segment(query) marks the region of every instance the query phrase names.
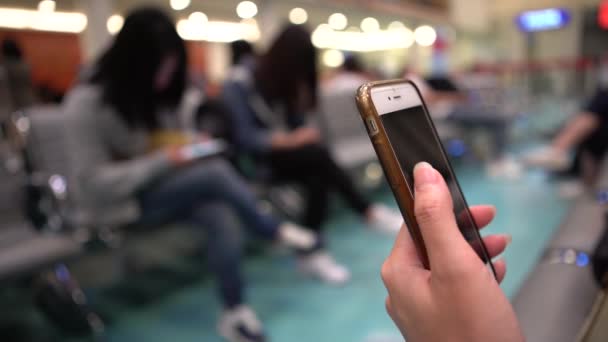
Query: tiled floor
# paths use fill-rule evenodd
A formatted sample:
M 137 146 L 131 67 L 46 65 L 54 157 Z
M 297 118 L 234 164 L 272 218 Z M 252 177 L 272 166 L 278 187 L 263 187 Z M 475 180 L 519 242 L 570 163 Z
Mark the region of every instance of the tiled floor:
M 300 276 L 294 270 L 294 260 L 288 254 L 268 253 L 247 262 L 246 273 L 250 284 L 248 292 L 250 302 L 264 322 L 272 341 L 283 342 L 389 342 L 401 340 L 384 310 L 385 291 L 379 277 L 379 269 L 392 244 L 391 239 L 366 231 L 353 214 L 344 211 L 332 219 L 328 232 L 331 249 L 338 259 L 348 265 L 353 273 L 353 281 L 344 288 L 332 288 Z M 509 296 L 513 295 L 533 265 L 547 240 L 557 227 L 567 208 L 567 202 L 556 197 L 554 188 L 543 174 L 530 172 L 518 181 L 494 180 L 487 179 L 477 166 L 459 167 L 457 172 L 468 200 L 470 204 L 491 203 L 498 207 L 498 216 L 487 232 L 503 232 L 513 235 L 513 243 L 505 254 L 510 269 L 502 287 Z M 196 341 L 219 342 L 214 326 L 219 307 L 213 291 L 212 280 L 207 277 L 189 283 L 183 288 L 166 293 L 150 303 L 131 306 L 121 305 L 108 332 L 107 341 L 185 342 Z M 388 192 L 378 195 L 378 199 L 394 206 L 392 197 Z

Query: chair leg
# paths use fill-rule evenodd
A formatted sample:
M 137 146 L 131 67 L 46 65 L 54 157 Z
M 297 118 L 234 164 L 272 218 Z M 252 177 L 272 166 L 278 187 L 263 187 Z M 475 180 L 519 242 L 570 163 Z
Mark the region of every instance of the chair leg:
M 46 316 L 64 332 L 76 335 L 94 335 L 98 336 L 103 334 L 105 329 L 105 324 L 101 319 L 88 305 L 86 296 L 80 287 L 76 279 L 73 278 L 68 269 L 63 263 L 55 266 L 52 270 L 42 275 L 36 285 L 35 299 L 38 307 Z

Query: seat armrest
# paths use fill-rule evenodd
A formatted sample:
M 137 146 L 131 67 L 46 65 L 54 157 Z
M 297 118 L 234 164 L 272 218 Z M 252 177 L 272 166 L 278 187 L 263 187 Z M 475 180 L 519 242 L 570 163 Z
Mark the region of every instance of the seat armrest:
M 34 172 L 28 177 L 27 184 L 27 194 L 26 207 L 28 216 L 39 230 L 43 230 L 57 232 L 72 229 L 69 218 L 68 195 L 68 188 L 66 179 L 60 175 L 50 175 L 38 172 Z

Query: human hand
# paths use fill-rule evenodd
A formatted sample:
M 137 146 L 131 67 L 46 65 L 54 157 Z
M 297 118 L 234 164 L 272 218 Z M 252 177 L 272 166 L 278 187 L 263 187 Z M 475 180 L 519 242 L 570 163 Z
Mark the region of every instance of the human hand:
M 171 163 L 177 166 L 179 166 L 187 164 L 191 161 L 189 157 L 188 159 L 184 153 L 183 154 L 183 150 L 182 146 L 172 146 L 165 148 L 165 150 L 164 151 L 168 158 Z
M 415 213 L 429 257 L 430 270 L 425 269 L 407 229 L 401 229 L 391 253 L 382 267 L 382 278 L 388 290 L 387 311 L 408 342 L 432 341 L 501 342 L 516 342 L 525 341 L 511 305 L 494 277 L 458 230 L 448 187 L 440 174 L 427 163 L 419 163 L 414 170 L 415 188 Z M 491 258 L 499 255 L 511 241 L 506 235 L 493 235 L 483 238 Z M 476 206 L 470 208 L 477 225 L 482 228 L 494 218 L 495 210 L 490 206 Z M 505 277 L 506 265 L 503 259 L 494 263 L 499 282 Z
M 213 139 L 213 137 L 209 134 L 205 132 L 203 132 L 198 134 L 193 138 L 194 142 L 207 142 Z
M 318 143 L 321 141 L 321 137 L 320 133 L 317 128 L 307 127 L 302 127 L 290 132 L 277 132 L 273 134 L 271 144 L 273 148 L 278 149 L 292 149 L 304 146 Z
M 315 144 L 319 143 L 321 140 L 321 134 L 317 128 L 309 127 L 302 127 L 297 129 L 291 133 L 291 137 L 293 144 L 297 147 Z

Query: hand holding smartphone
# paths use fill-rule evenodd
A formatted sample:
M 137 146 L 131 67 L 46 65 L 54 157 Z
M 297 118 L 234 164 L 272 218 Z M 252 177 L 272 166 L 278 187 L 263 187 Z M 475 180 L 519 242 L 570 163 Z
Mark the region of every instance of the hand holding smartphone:
M 496 276 L 492 263 L 456 178 L 420 93 L 412 82 L 405 80 L 374 82 L 363 85 L 359 88 L 356 98 L 358 108 L 402 214 L 425 267 L 429 268 L 427 252 L 414 212 L 413 169 L 420 162 L 428 162 L 442 175 L 448 186 L 453 202 L 458 228 L 477 254 L 492 272 Z

